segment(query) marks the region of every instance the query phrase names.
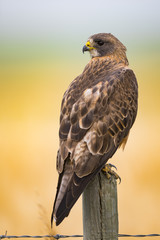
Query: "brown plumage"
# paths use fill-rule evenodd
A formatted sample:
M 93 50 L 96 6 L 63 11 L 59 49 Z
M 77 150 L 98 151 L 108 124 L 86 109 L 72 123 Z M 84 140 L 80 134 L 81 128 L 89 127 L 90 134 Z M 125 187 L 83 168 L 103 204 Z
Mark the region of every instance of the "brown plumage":
M 57 156 L 57 168 L 59 175 L 56 198 L 55 199 L 51 221 L 55 220 L 58 226 L 69 213 L 72 207 L 90 181 L 102 168 L 105 164 L 113 155 L 119 146 L 124 146 L 127 140 L 131 128 L 135 120 L 137 112 L 137 108 L 138 88 L 136 78 L 132 70 L 128 66 L 128 61 L 126 55 L 126 49 L 122 43 L 111 34 L 101 33 L 91 36 L 86 44 L 83 48 L 83 51 L 89 51 L 92 58 L 83 71 L 70 85 L 64 94 L 61 107 L 60 124 L 59 134 L 60 140 L 59 150 Z

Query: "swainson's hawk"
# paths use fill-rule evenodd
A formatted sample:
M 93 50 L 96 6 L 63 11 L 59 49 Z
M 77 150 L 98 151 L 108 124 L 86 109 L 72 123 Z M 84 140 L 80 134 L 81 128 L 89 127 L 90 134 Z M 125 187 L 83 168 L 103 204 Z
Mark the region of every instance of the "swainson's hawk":
M 128 61 L 126 55 L 126 48 L 118 39 L 111 34 L 103 33 L 93 35 L 89 38 L 86 44 L 83 48 L 83 51 L 89 51 L 91 56 L 91 60 L 86 66 L 81 74 L 76 78 L 72 82 L 64 94 L 61 107 L 60 124 L 59 134 L 60 142 L 57 157 L 57 168 L 59 177 L 56 196 L 53 209 L 52 217 L 56 222 L 58 226 L 68 214 L 75 203 L 90 181 L 104 166 L 108 160 L 116 151 L 118 147 L 125 145 L 131 128 L 135 120 L 137 112 L 138 84 L 134 72 L 128 66 Z

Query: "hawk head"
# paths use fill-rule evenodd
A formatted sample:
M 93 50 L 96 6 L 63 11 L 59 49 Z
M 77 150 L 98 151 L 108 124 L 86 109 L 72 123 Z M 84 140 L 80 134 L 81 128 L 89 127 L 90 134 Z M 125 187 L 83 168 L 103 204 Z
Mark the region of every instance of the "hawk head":
M 85 51 L 89 51 L 92 58 L 95 57 L 100 57 L 109 56 L 121 52 L 121 54 L 125 55 L 126 49 L 126 47 L 115 37 L 112 34 L 108 33 L 98 33 L 100 34 L 95 34 L 89 37 L 88 41 L 87 41 L 82 50 L 84 54 Z

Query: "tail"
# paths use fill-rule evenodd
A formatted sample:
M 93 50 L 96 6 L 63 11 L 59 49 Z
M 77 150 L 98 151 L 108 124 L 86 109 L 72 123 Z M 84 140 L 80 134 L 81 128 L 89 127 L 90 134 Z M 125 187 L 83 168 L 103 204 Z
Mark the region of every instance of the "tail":
M 102 168 L 105 164 L 109 158 L 111 158 L 117 149 L 117 147 L 116 147 L 109 152 L 102 156 L 99 162 L 101 164 L 95 170 L 95 171 L 88 175 L 81 178 L 77 176 L 75 172 L 73 172 L 70 161 L 66 161 L 63 172 L 59 175 L 58 185 L 57 187 L 57 191 L 53 208 L 53 210 L 51 218 L 51 226 L 53 223 L 53 219 L 56 223 L 56 227 L 57 226 L 62 222 L 64 218 L 68 216 L 71 209 L 82 193 L 88 184 L 91 180 Z
M 96 172 L 82 178 L 80 178 L 74 173 L 72 173 L 72 176 L 69 183 L 67 185 L 65 192 L 62 191 L 62 186 L 65 176 L 65 175 L 62 176 L 63 173 L 61 173 L 59 177 L 57 191 L 55 200 L 52 214 L 51 219 L 51 224 L 53 224 L 53 219 L 56 223 L 56 227 L 57 226 L 62 222 L 64 218 L 68 216 L 71 209 L 82 193 L 87 185 L 97 172 Z M 64 188 L 66 187 L 63 184 Z

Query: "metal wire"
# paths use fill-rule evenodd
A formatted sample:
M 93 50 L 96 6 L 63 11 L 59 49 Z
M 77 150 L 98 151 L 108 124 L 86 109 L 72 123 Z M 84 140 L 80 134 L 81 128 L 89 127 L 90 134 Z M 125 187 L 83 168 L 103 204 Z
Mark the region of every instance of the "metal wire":
M 61 234 L 53 235 L 37 235 L 33 236 L 29 235 L 19 235 L 21 236 L 13 235 L 7 235 L 7 233 L 4 235 L 0 235 L 0 239 L 5 239 L 5 238 L 9 239 L 14 238 L 53 238 L 57 239 L 64 238 L 68 238 L 73 237 L 71 238 L 75 237 L 73 238 L 78 237 L 78 238 L 81 237 L 82 239 L 83 235 L 59 235 Z M 160 237 L 160 234 L 153 234 L 141 235 L 143 234 L 138 235 L 122 234 L 118 234 L 118 237 Z
M 136 235 L 122 234 L 118 234 L 118 237 L 155 237 L 160 236 L 160 234 L 149 234 L 145 235 L 139 234 L 141 235 Z

